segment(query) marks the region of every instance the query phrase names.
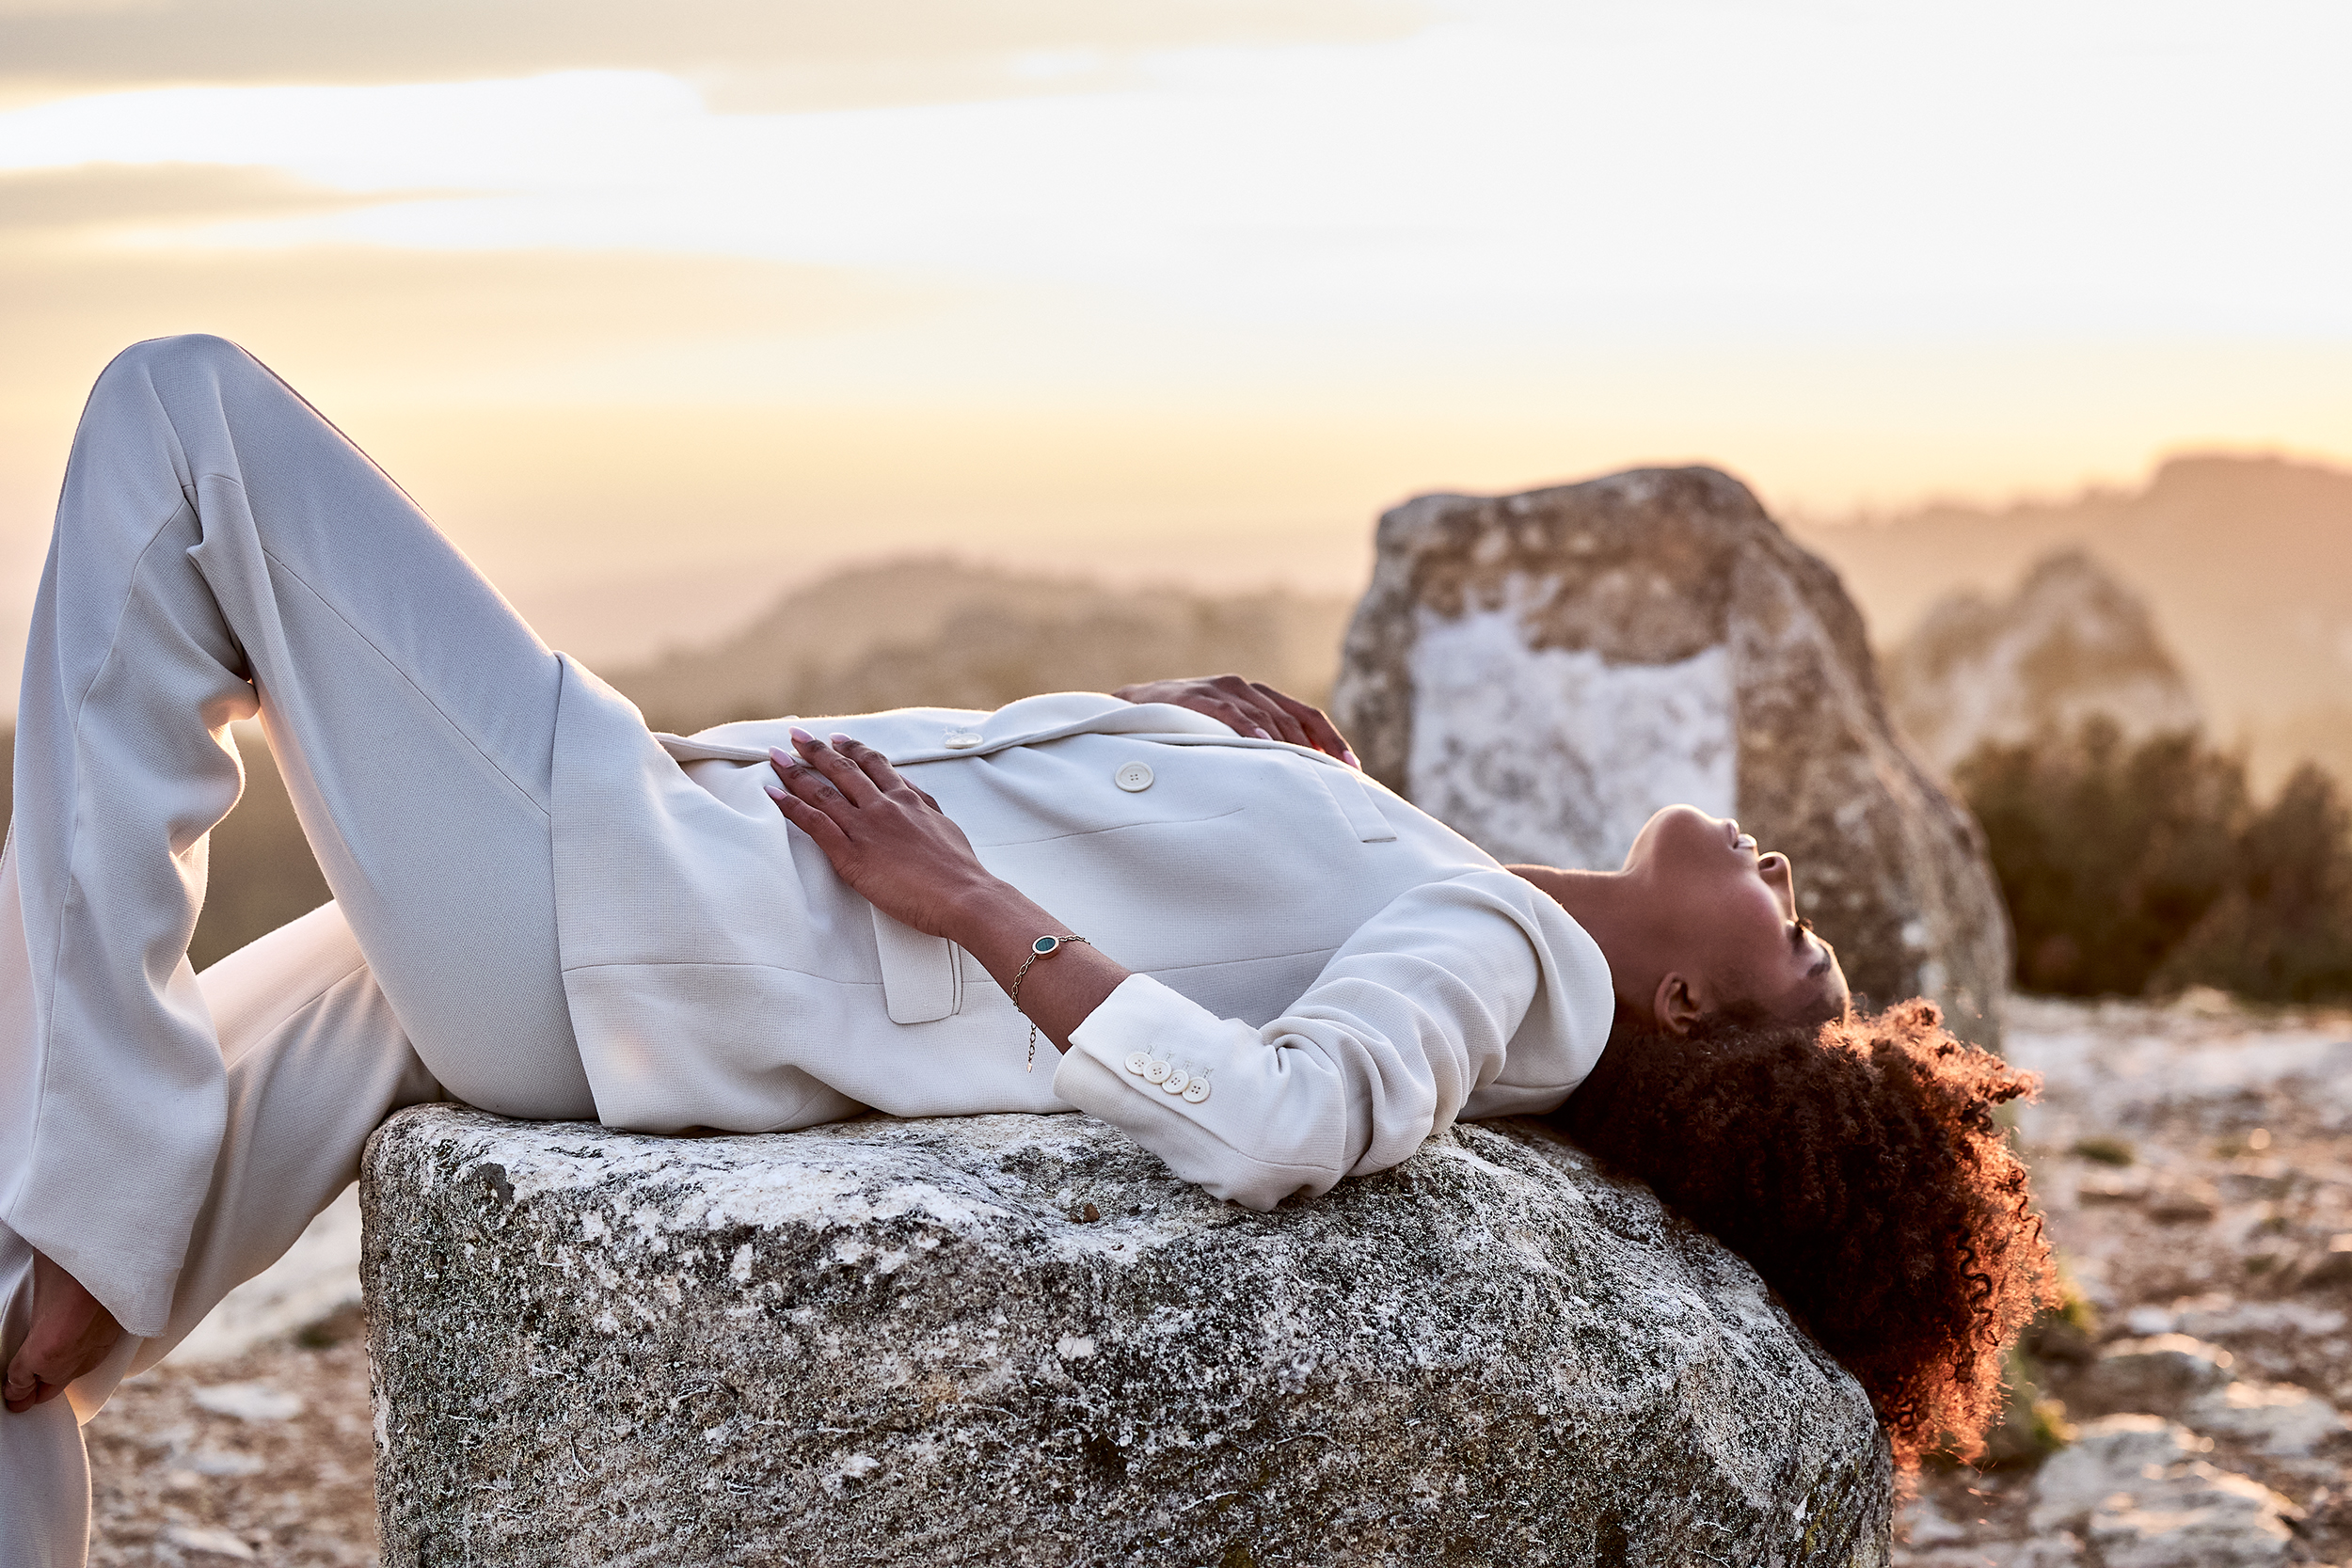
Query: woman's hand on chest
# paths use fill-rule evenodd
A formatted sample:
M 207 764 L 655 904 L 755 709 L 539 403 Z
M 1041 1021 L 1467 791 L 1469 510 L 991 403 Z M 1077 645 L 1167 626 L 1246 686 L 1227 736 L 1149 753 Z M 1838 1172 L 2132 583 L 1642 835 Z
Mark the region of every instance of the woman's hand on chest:
M 962 831 L 929 794 L 907 783 L 882 753 L 843 735 L 824 742 L 796 728 L 791 733 L 793 750 L 770 752 L 777 780 L 767 791 L 788 820 L 812 838 L 843 880 L 885 914 L 916 930 L 953 942 L 974 955 L 1009 993 L 1034 954 L 1033 944 L 1040 936 L 1069 934 L 1047 911 L 983 866 Z M 1129 971 L 1090 945 L 1067 945 L 1067 956 L 1058 953 L 1020 987 L 1020 1007 L 1060 1050 L 1067 1047 L 1070 1033 L 1127 976 Z
M 765 787 L 787 820 L 810 836 L 846 883 L 890 917 L 927 934 L 953 939 L 964 908 L 992 892 L 998 880 L 983 867 L 963 831 L 944 813 L 933 798 L 906 781 L 880 752 L 840 734 L 827 743 L 795 727 L 791 732 L 793 750 L 771 749 L 771 763 L 777 779 Z

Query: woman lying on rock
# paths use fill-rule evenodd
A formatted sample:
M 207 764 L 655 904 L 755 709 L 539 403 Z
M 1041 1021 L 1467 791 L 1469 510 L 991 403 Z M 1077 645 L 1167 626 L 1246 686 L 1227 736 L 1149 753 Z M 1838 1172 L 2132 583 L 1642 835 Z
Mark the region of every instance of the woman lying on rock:
M 0 1269 L 9 1417 L 0 1418 L 0 1563 L 79 1561 L 87 1487 L 76 1429 L 123 1374 L 153 1363 L 230 1288 L 273 1261 L 354 1178 L 362 1141 L 392 1109 L 445 1097 L 517 1118 L 593 1118 L 628 1130 L 788 1131 L 874 1110 L 905 1117 L 1081 1110 L 1113 1122 L 1209 1192 L 1261 1210 L 1400 1163 L 1454 1118 L 1561 1111 L 1572 1134 L 1745 1253 L 1868 1390 L 1906 1461 L 1949 1432 L 1970 1441 L 1995 1399 L 1999 1350 L 2043 1289 L 2044 1246 L 1992 1111 L 2027 1081 L 1943 1033 L 1924 1004 L 1857 1019 L 1832 949 L 1798 917 L 1788 860 L 1693 808 L 1660 812 L 1614 873 L 1505 866 L 1369 780 L 1313 708 L 1230 677 L 1030 698 L 989 714 L 919 708 L 826 722 L 827 739 L 780 721 L 727 724 L 690 739 L 649 734 L 632 705 L 537 639 L 387 477 L 269 372 L 225 341 L 193 336 L 136 345 L 102 375 L 81 421 L 32 625 L 19 720 L 14 832 L 0 879 Z M 195 976 L 184 957 L 204 885 L 206 836 L 242 783 L 226 725 L 258 711 L 336 900 Z

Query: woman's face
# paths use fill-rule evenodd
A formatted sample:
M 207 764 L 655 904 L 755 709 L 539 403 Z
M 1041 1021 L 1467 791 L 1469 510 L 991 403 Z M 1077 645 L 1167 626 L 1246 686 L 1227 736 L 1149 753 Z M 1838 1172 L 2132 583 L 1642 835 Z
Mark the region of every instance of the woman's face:
M 1780 1017 L 1842 1012 L 1850 992 L 1833 948 L 1800 921 L 1788 858 L 1777 852 L 1764 852 L 1735 823 L 1681 804 L 1660 811 L 1644 826 L 1628 853 L 1624 870 L 1633 886 L 1665 969 L 1688 974 L 1700 992 L 1704 1011 L 1741 1002 L 1759 1003 Z

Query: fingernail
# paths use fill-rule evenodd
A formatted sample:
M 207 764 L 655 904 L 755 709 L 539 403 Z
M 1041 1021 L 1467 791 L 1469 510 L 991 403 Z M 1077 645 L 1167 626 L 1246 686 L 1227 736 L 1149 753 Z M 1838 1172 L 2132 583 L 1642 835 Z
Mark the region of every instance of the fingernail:
M 777 748 L 771 748 L 769 752 L 772 764 L 779 769 L 797 768 L 803 766 L 802 760 L 795 754 Z
M 837 748 L 852 742 L 852 737 L 843 733 L 835 732 L 830 736 L 830 743 Z
M 817 745 L 816 736 L 798 726 L 791 726 L 788 731 L 789 736 L 796 744 Z
M 777 785 L 771 784 L 767 784 L 763 786 L 768 796 L 780 804 L 788 798 L 787 793 Z
M 1273 736 L 1261 727 L 1253 727 L 1252 734 L 1259 738 L 1272 740 Z
M 1360 769 L 1361 765 L 1356 754 L 1350 750 L 1343 749 L 1342 755 L 1342 760 L 1350 766 Z

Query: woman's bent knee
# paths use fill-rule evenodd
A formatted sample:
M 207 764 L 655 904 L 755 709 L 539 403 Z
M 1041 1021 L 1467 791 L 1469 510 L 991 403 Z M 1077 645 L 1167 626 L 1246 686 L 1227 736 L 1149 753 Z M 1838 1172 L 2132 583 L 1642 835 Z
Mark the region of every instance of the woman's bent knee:
M 250 355 L 231 341 L 212 334 L 191 333 L 171 335 L 137 341 L 119 352 L 106 368 L 105 373 L 186 367 L 226 368 L 259 367 Z
M 81 449 L 94 435 L 105 443 L 135 442 L 143 435 L 151 438 L 166 427 L 177 429 L 206 402 L 217 405 L 221 389 L 275 378 L 248 354 L 228 339 L 205 334 L 184 334 L 143 341 L 121 350 L 98 375 L 84 413 L 76 461 L 86 461 Z M 171 464 L 182 488 L 192 476 L 183 471 L 190 453 L 176 453 Z

